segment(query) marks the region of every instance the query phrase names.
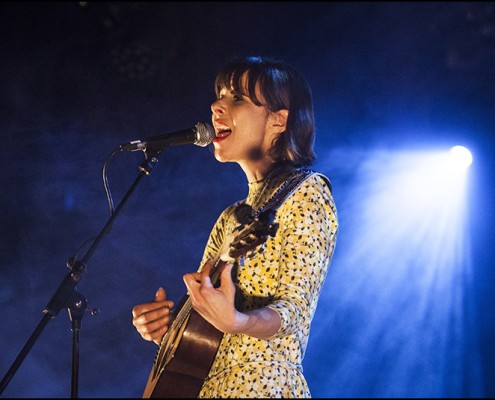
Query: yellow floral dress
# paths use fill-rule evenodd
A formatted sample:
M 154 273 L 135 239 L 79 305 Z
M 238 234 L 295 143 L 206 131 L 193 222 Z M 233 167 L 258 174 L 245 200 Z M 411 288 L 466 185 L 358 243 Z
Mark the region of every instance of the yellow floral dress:
M 269 306 L 281 316 L 281 329 L 267 341 L 241 334 L 224 334 L 213 364 L 198 396 L 204 398 L 307 398 L 311 396 L 301 365 L 307 345 L 311 323 L 320 293 L 335 247 L 338 228 L 337 212 L 331 191 L 323 175 L 315 173 L 306 178 L 278 209 L 275 220 L 279 225 L 276 234 L 266 240 L 261 251 L 249 252 L 237 266 L 237 293 L 240 299 L 236 306 L 240 311 Z M 208 259 L 216 256 L 230 232 L 239 225 L 234 216 L 235 205 L 231 205 L 219 217 L 211 232 L 206 246 L 201 265 Z M 266 181 L 249 183 L 249 191 L 245 202 L 257 210 L 274 194 L 287 178 L 287 174 L 281 174 Z

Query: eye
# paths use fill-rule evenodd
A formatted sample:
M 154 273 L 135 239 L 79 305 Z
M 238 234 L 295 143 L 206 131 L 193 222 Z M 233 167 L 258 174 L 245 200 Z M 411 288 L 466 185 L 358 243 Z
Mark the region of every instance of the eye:
M 244 96 L 241 94 L 234 91 L 231 92 L 231 93 L 233 100 L 237 102 L 244 101 Z
M 217 98 L 217 100 L 219 100 L 225 97 L 225 96 L 228 92 L 226 88 L 225 87 L 220 89 L 219 89 L 217 93 L 218 93 Z

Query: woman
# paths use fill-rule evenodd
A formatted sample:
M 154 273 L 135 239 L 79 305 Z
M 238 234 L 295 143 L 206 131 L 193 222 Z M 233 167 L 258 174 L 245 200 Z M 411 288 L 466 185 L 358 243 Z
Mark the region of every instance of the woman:
M 216 135 L 213 141 L 215 158 L 221 162 L 237 162 L 245 173 L 248 184 L 248 195 L 245 200 L 229 206 L 219 217 L 210 234 L 198 272 L 185 274 L 183 278 L 194 310 L 218 330 L 224 333 L 212 365 L 197 397 L 311 397 L 301 366 L 308 340 L 311 322 L 334 249 L 338 230 L 337 214 L 328 179 L 321 174 L 304 169 L 314 162 L 314 122 L 311 90 L 304 77 L 288 64 L 259 57 L 249 57 L 230 62 L 218 73 L 215 84 L 216 99 L 211 106 L 212 120 Z M 220 286 L 214 285 L 210 278 L 211 269 L 225 242 L 231 240 L 238 226 L 251 221 L 280 195 L 294 176 L 302 177 L 300 182 L 278 202 L 274 222 L 277 228 L 261 247 L 261 251 L 252 252 L 228 261 L 220 276 Z M 154 302 L 133 307 L 133 324 L 144 339 L 160 344 L 171 320 L 172 301 L 166 299 L 165 289 L 159 288 Z

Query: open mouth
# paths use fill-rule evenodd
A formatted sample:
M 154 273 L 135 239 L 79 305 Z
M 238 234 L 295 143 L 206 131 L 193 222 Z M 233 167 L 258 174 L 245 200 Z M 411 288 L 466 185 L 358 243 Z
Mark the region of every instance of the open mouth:
M 213 142 L 220 142 L 227 138 L 232 132 L 231 129 L 227 129 L 223 128 L 217 130 L 215 138 L 214 137 Z

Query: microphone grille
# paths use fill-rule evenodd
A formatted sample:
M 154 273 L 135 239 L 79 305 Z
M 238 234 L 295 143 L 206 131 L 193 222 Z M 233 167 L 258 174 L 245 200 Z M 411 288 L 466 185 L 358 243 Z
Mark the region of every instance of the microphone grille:
M 195 140 L 194 144 L 199 146 L 204 147 L 210 144 L 215 136 L 215 132 L 213 126 L 207 123 L 198 122 L 195 126 L 197 135 L 196 142 Z

